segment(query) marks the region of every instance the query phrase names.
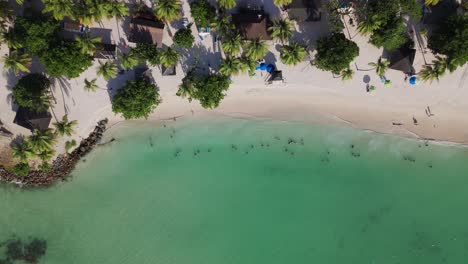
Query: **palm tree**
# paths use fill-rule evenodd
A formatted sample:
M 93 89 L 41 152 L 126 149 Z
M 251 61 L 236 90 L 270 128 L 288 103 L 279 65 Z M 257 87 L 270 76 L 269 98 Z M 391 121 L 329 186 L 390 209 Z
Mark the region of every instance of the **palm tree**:
M 368 65 L 374 67 L 376 71 L 376 73 L 380 76 L 384 76 L 386 71 L 388 68 L 390 64 L 390 61 L 386 60 L 383 60 L 380 56 L 377 62 L 378 63 L 373 63 L 375 62 L 368 63 Z
M 12 29 L 8 29 L 10 30 L 5 30 L 0 32 L 0 43 L 4 43 L 7 44 L 8 48 L 13 50 L 22 48 L 23 46 L 19 41 L 18 39 L 18 35 L 14 33 Z
M 55 136 L 52 130 L 51 128 L 42 131 L 37 129 L 33 130 L 33 134 L 29 137 L 30 141 L 31 148 L 35 153 L 39 153 L 45 151 L 53 149 L 53 145 L 56 141 Z
M 14 12 L 12 8 L 10 6 L 8 2 L 9 1 L 0 1 L 0 30 L 6 31 L 8 27 L 9 22 L 13 21 L 14 16 Z
M 223 41 L 221 45 L 223 50 L 227 56 L 234 56 L 240 53 L 242 45 L 242 42 L 241 37 L 238 33 L 236 36 L 229 37 L 224 40 Z
M 85 34 L 77 36 L 76 39 L 77 43 L 80 48 L 81 52 L 85 54 L 93 54 L 96 49 L 96 44 L 100 43 L 102 39 L 101 37 L 97 37 L 93 38 L 90 37 L 89 33 L 85 33 Z
M 455 64 L 453 60 L 451 60 L 447 57 L 442 57 L 438 55 L 437 55 L 435 60 L 431 61 L 433 62 L 435 68 L 439 69 L 440 72 L 444 72 L 448 69 L 451 72 L 455 71 L 457 69 L 457 65 Z
M 91 15 L 94 21 L 99 22 L 101 22 L 103 18 L 108 16 L 109 10 L 109 5 L 110 3 L 105 0 L 85 0 L 86 4 L 87 7 L 88 5 L 89 12 Z
M 191 102 L 194 93 L 196 88 L 194 86 L 195 81 L 195 77 L 193 69 L 187 72 L 186 76 L 182 79 L 182 83 L 179 86 L 179 88 L 176 94 L 178 96 L 182 98 L 188 98 L 188 101 Z
M 293 24 L 290 20 L 286 19 L 278 19 L 280 20 L 273 21 L 273 25 L 267 29 L 271 32 L 270 33 L 272 38 L 277 40 L 284 44 L 293 34 L 292 29 L 293 31 Z
M 76 7 L 75 6 L 74 2 L 71 0 L 43 0 L 43 2 L 45 6 L 43 10 L 42 9 L 42 13 L 46 13 L 51 12 L 53 17 L 57 20 L 63 20 L 63 18 L 67 17 L 74 18 L 74 11 Z
M 425 0 L 425 4 L 429 6 L 430 5 L 434 5 L 438 4 L 439 0 Z
M 179 55 L 177 51 L 175 49 L 168 47 L 167 49 L 162 51 L 160 54 L 160 63 L 166 67 L 172 66 L 176 64 L 178 60 Z
M 439 81 L 439 78 L 444 74 L 438 68 L 427 65 L 424 65 L 422 70 L 420 71 L 418 75 L 420 76 L 423 81 L 429 81 L 432 83 L 433 80 L 435 80 Z
M 276 6 L 281 7 L 285 6 L 286 5 L 291 4 L 292 0 L 275 0 L 273 1 Z
M 117 76 L 118 68 L 117 64 L 115 62 L 111 61 L 107 61 L 104 63 L 98 62 L 100 63 L 100 67 L 99 65 L 97 73 L 99 76 L 103 76 L 103 77 L 106 81 Z
M 138 65 L 139 62 L 137 57 L 131 52 L 121 55 L 120 62 L 121 67 L 127 70 L 133 68 Z
M 45 150 L 38 153 L 37 152 L 37 157 L 38 157 L 43 161 L 48 161 L 52 159 L 54 157 L 55 153 L 54 149 L 48 149 L 50 150 Z
M 217 19 L 217 20 L 212 26 L 214 31 L 216 31 L 218 35 L 224 38 L 227 37 L 231 36 L 235 28 L 235 26 L 232 22 L 231 15 L 227 15 L 222 17 Z
M 23 163 L 27 163 L 29 159 L 35 156 L 35 154 L 32 150 L 30 142 L 27 138 L 20 143 L 16 144 L 11 147 L 11 152 L 13 157 L 17 159 L 21 162 Z
M 84 90 L 85 89 L 87 91 L 92 92 L 96 92 L 96 91 L 99 87 L 96 83 L 97 79 L 93 79 L 90 81 L 85 78 L 84 82 L 85 82 Z
M 156 17 L 157 18 L 165 22 L 170 35 L 172 35 L 170 31 L 169 23 L 178 18 L 181 16 L 181 5 L 182 5 L 180 0 L 160 0 L 154 8 L 154 13 Z
M 284 64 L 291 65 L 295 65 L 302 61 L 305 55 L 306 55 L 306 51 L 305 48 L 297 43 L 291 43 L 290 45 L 286 45 L 282 47 L 281 53 L 280 56 L 281 60 Z
M 255 74 L 256 67 L 258 64 L 256 61 L 248 57 L 243 57 L 239 60 L 241 60 L 241 63 L 243 66 L 242 70 L 248 70 L 249 76 L 254 76 Z
M 241 60 L 238 58 L 228 58 L 224 60 L 223 60 L 220 66 L 219 71 L 222 74 L 226 76 L 236 75 L 237 74 L 241 71 L 242 65 Z
M 342 81 L 344 81 L 349 80 L 353 78 L 354 72 L 352 69 L 348 68 L 346 69 L 341 71 L 341 75 L 340 75 L 342 79 Z
M 129 8 L 124 4 L 126 3 L 119 2 L 115 0 L 107 4 L 107 18 L 109 19 L 113 17 L 115 17 L 115 19 L 118 26 L 119 24 L 119 19 L 129 15 Z M 117 27 L 119 36 L 120 38 L 120 26 Z
M 245 48 L 245 52 L 246 56 L 252 59 L 257 60 L 262 59 L 268 52 L 268 48 L 267 44 L 263 41 L 257 38 L 257 39 L 251 41 L 247 44 Z
M 369 34 L 381 27 L 382 22 L 378 20 L 378 19 L 374 17 L 369 17 L 371 18 L 368 18 L 359 22 L 357 28 L 358 32 L 364 35 Z
M 53 124 L 54 125 L 56 130 L 55 131 L 57 135 L 62 136 L 66 136 L 64 135 L 70 136 L 74 133 L 73 128 L 73 127 L 77 125 L 77 121 L 76 120 L 70 121 L 69 122 L 68 117 L 69 116 L 65 115 L 62 117 L 62 121 L 59 121 Z
M 32 65 L 32 61 L 31 57 L 27 54 L 25 54 L 19 55 L 17 51 L 13 51 L 8 55 L 4 55 L 3 59 L 4 61 L 4 69 L 7 70 L 11 69 L 16 74 L 14 75 L 18 75 L 20 71 L 23 72 L 29 73 L 31 71 L 27 68 Z
M 230 9 L 236 6 L 236 1 L 234 0 L 217 0 L 218 3 L 220 7 L 221 7 L 227 10 L 228 9 Z

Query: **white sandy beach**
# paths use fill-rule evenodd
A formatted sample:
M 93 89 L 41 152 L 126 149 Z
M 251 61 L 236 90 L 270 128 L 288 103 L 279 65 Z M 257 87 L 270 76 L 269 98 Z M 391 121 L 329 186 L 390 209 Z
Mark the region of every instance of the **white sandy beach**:
M 382 50 L 374 47 L 367 43 L 367 37 L 356 34 L 355 28 L 348 26 L 349 32 L 345 29 L 345 34 L 360 46 L 360 54 L 356 61 L 354 79 L 343 83 L 340 78 L 334 78 L 331 73 L 321 71 L 311 65 L 309 61 L 305 61 L 294 67 L 283 65 L 279 59 L 279 46 L 271 42 L 270 49 L 271 53 L 266 56 L 266 63 L 275 63 L 278 69 L 283 71 L 284 83 L 280 85 L 265 85 L 266 72 L 262 76 L 260 70 L 254 78 L 243 75 L 233 77 L 233 84 L 219 108 L 212 110 L 204 110 L 196 101 L 190 102 L 175 95 L 184 73 L 187 58 L 183 58 L 177 68 L 177 76 L 162 76 L 159 67 L 151 68 L 163 101 L 155 110 L 150 119 L 167 119 L 177 116 L 203 115 L 213 113 L 231 116 L 265 118 L 311 122 L 338 122 L 358 128 L 413 137 L 426 138 L 468 144 L 468 86 L 465 80 L 468 74 L 468 67 L 464 66 L 456 71 L 441 78 L 439 82 L 422 83 L 412 86 L 405 82 L 403 72 L 388 70 L 386 76 L 393 84 L 389 87 L 384 87 L 375 71 L 370 69 L 369 62 L 375 62 L 382 54 Z M 60 84 L 56 82 L 53 88 L 53 92 L 56 102 L 53 106 L 54 115 L 59 119 L 66 113 L 70 119 L 78 121 L 75 138 L 79 139 L 87 136 L 98 120 L 108 117 L 113 123 L 123 120 L 112 113 L 108 88 L 117 89 L 123 85 L 125 80 L 132 79 L 134 75 L 132 71 L 119 76 L 108 83 L 101 77 L 96 77 L 97 59 L 92 66 L 78 78 Z M 15 134 L 30 134 L 28 130 L 13 124 L 15 113 L 11 98 L 11 89 L 15 82 L 11 77 L 11 73 L 3 72 L 0 77 L 0 119 L 6 128 Z M 199 61 L 207 67 L 209 65 L 215 70 L 221 57 L 220 49 L 210 37 L 200 40 L 197 35 L 194 51 L 190 55 L 199 54 Z M 320 22 L 307 22 L 296 26 L 297 32 L 294 38 L 298 40 L 307 39 L 314 40 L 327 33 L 326 20 Z M 112 41 L 119 46 L 125 45 L 125 29 L 117 25 L 115 20 L 108 20 L 94 26 L 112 29 Z M 434 57 L 429 51 L 425 54 L 421 53 L 426 44 L 415 41 L 417 51 L 414 67 L 418 73 L 425 61 L 430 62 Z M 85 78 L 89 79 L 98 78 L 98 84 L 102 89 L 94 93 L 83 90 Z M 378 87 L 372 94 L 366 91 L 365 75 L 371 78 L 369 84 Z M 280 14 L 276 7 L 269 5 L 264 8 L 271 13 L 273 19 Z M 190 18 L 188 4 L 184 0 L 184 16 Z M 181 27 L 180 22 L 172 25 L 171 31 L 174 32 Z M 170 46 L 171 40 L 166 30 L 165 44 Z M 61 139 L 58 148 L 62 152 L 65 139 Z M 434 116 L 428 116 L 425 112 L 428 106 Z M 5 54 L 9 50 L 3 45 L 0 53 Z M 418 125 L 413 125 L 413 117 L 417 119 Z M 40 71 L 37 67 L 33 67 L 32 71 Z M 4 138 L 0 141 L 5 143 L 9 141 Z M 402 123 L 397 126 L 391 123 Z

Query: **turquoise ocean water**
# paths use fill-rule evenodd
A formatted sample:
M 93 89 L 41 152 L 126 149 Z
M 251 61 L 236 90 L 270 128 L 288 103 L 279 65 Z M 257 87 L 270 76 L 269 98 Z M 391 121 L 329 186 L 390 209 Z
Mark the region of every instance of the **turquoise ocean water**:
M 355 264 L 466 264 L 468 257 L 468 147 L 446 146 L 343 128 L 296 123 L 227 119 L 204 119 L 161 123 L 125 123 L 112 129 L 108 137 L 116 137 L 116 142 L 99 147 L 80 163 L 71 180 L 44 190 L 23 190 L 6 186 L 0 187 L 0 242 L 15 237 L 20 238 L 35 237 L 47 240 L 47 251 L 40 263 L 55 264 L 147 264 L 282 264 L 286 263 Z

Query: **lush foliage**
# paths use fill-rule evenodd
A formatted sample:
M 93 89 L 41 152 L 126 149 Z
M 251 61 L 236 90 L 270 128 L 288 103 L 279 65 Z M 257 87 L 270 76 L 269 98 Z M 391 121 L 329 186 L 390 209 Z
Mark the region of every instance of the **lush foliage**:
M 43 152 L 49 152 L 53 151 L 53 146 L 56 142 L 55 134 L 52 129 L 40 130 L 35 129 L 32 134 L 28 139 L 32 150 L 38 155 Z
M 125 119 L 146 118 L 151 114 L 154 109 L 160 102 L 159 96 L 156 85 L 151 83 L 143 77 L 141 77 L 135 80 L 128 81 L 122 88 L 118 90 L 112 101 L 112 109 L 114 113 L 120 113 Z
M 15 22 L 14 35 L 16 35 L 21 46 L 26 47 L 30 54 L 41 56 L 40 55 L 49 48 L 51 42 L 55 40 L 55 36 L 59 28 L 59 23 L 51 18 L 41 17 L 18 17 Z
M 193 97 L 193 99 L 198 99 L 203 108 L 208 108 L 212 109 L 218 107 L 220 103 L 225 96 L 225 91 L 227 91 L 231 82 L 229 79 L 229 76 L 221 75 L 195 76 L 191 71 L 182 81 L 183 81 L 179 88 L 177 95 L 183 97 L 188 97 L 190 101 Z
M 216 17 L 216 9 L 206 0 L 196 0 L 191 3 L 190 2 L 191 12 L 192 16 L 195 22 L 197 27 L 205 27 L 209 26 L 214 23 L 215 23 Z
M 190 24 L 188 27 L 180 29 L 176 32 L 173 38 L 173 40 L 175 44 L 176 45 L 183 48 L 187 48 L 187 49 L 192 47 L 194 42 L 194 37 L 190 28 Z
M 244 49 L 245 53 L 246 56 L 254 60 L 258 60 L 263 58 L 268 52 L 268 48 L 267 44 L 263 41 L 259 39 L 254 39 L 256 40 L 249 41 L 246 45 Z
M 76 37 L 77 45 L 80 49 L 82 53 L 87 54 L 93 54 L 96 49 L 96 45 L 101 42 L 101 37 L 97 37 L 93 38 L 90 37 L 89 33 L 86 33 Z
M 344 81 L 349 80 L 353 78 L 354 74 L 354 72 L 351 68 L 347 68 L 347 69 L 342 70 L 340 75 L 343 82 Z
M 55 131 L 57 135 L 62 136 L 71 136 L 74 132 L 73 127 L 77 125 L 78 124 L 76 120 L 70 121 L 68 120 L 68 116 L 66 115 L 64 115 L 61 121 L 58 121 L 53 124 L 55 127 Z
M 290 45 L 286 45 L 282 47 L 281 53 L 280 56 L 281 60 L 284 64 L 291 65 L 295 65 L 302 61 L 304 58 L 306 54 L 306 52 L 305 48 L 297 43 L 291 43 Z
M 29 159 L 34 158 L 35 154 L 28 139 L 27 138 L 22 141 L 16 144 L 14 144 L 11 148 L 12 157 L 18 160 L 22 163 L 27 163 Z
M 291 4 L 292 0 L 273 0 L 274 4 L 279 7 L 285 6 L 286 5 Z
M 30 109 L 30 110 L 38 112 L 46 110 L 50 105 L 50 99 L 49 90 L 51 83 L 44 75 L 36 73 L 32 73 L 25 76 L 21 78 L 18 82 L 13 88 L 13 96 L 14 102 L 20 106 Z
M 213 30 L 216 31 L 217 35 L 224 38 L 228 38 L 232 37 L 237 34 L 235 31 L 235 26 L 232 22 L 231 15 L 223 15 L 222 17 L 218 17 L 215 23 L 213 23 Z
M 89 80 L 85 78 L 84 83 L 85 83 L 84 88 L 85 91 L 92 92 L 97 92 L 95 91 L 99 88 L 97 84 L 96 85 L 97 79 L 95 79 Z
M 436 56 L 436 59 L 432 61 L 432 65 L 424 65 L 422 70 L 419 73 L 420 78 L 424 81 L 429 81 L 431 82 L 435 80 L 439 81 L 439 78 L 443 76 L 448 69 L 451 73 L 452 72 L 457 68 L 457 65 L 454 65 L 452 60 L 440 56 Z
M 28 164 L 26 163 L 21 162 L 21 163 L 16 164 L 10 171 L 14 174 L 19 177 L 23 177 L 28 175 L 30 171 L 30 168 Z
M 406 27 L 401 18 L 397 18 L 395 17 L 384 24 L 373 32 L 369 41 L 372 44 L 377 47 L 382 47 L 389 51 L 397 49 L 402 46 L 407 42 L 408 42 L 408 38 L 406 34 Z
M 42 11 L 43 13 L 47 13 L 51 12 L 53 17 L 57 20 L 59 21 L 65 18 L 65 17 L 69 17 L 74 18 L 75 14 L 74 6 L 74 2 L 71 0 L 43 0 L 43 2 L 45 6 L 43 10 Z
M 81 48 L 76 41 L 61 41 L 56 43 L 48 49 L 48 51 L 43 53 L 40 58 L 40 60 L 45 66 L 48 73 L 52 76 L 56 77 L 65 76 L 69 78 L 76 78 L 84 71 L 92 65 L 92 57 L 88 54 L 81 52 Z
M 358 14 L 358 30 L 363 34 L 371 34 L 370 43 L 378 47 L 383 47 L 388 50 L 393 50 L 402 46 L 409 40 L 406 32 L 406 27 L 401 16 L 404 14 L 408 14 L 414 18 L 419 19 L 422 13 L 422 7 L 413 0 L 388 0 L 384 1 L 376 0 L 368 0 L 366 5 L 362 8 Z
M 155 6 L 154 9 L 155 16 L 159 19 L 166 22 L 170 22 L 180 17 L 181 13 L 180 8 L 181 10 L 181 4 L 180 0 L 159 0 Z
M 156 46 L 151 44 L 145 43 L 137 43 L 136 47 L 130 51 L 139 59 L 139 61 L 143 63 L 148 62 L 150 65 L 155 66 L 159 64 L 160 64 L 159 56 L 159 52 Z
M 224 8 L 225 9 L 230 9 L 235 7 L 236 5 L 236 0 L 217 0 L 218 3 L 220 7 Z
M 23 54 L 19 55 L 17 51 L 14 51 L 9 54 L 3 56 L 4 70 L 6 70 L 7 71 L 11 69 L 14 73 L 15 75 L 19 75 L 19 72 L 24 72 L 28 73 L 30 72 L 29 68 L 32 64 L 32 60 L 30 56 L 27 54 Z
M 139 61 L 137 56 L 133 50 L 130 50 L 130 52 L 122 55 L 120 58 L 120 64 L 122 68 L 127 70 L 133 68 L 139 64 Z
M 168 48 L 161 51 L 159 57 L 160 63 L 166 67 L 172 66 L 176 64 L 178 64 L 177 63 L 179 56 L 178 52 L 174 49 L 169 47 Z
M 117 76 L 118 71 L 118 67 L 116 63 L 112 61 L 107 61 L 104 63 L 100 62 L 100 64 L 98 67 L 97 74 L 98 76 L 102 76 L 105 80 L 108 80 Z
M 345 35 L 341 33 L 335 33 L 330 36 L 319 39 L 317 43 L 317 53 L 315 57 L 315 63 L 318 68 L 323 70 L 330 71 L 336 74 L 340 74 L 342 70 L 349 68 L 349 64 L 359 55 L 359 48 L 356 43 L 350 40 L 346 39 Z
M 242 66 L 242 63 L 240 59 L 238 58 L 228 58 L 224 60 L 221 63 L 219 71 L 222 75 L 229 76 L 238 74 L 241 70 Z
M 270 27 L 268 29 L 272 38 L 279 41 L 283 43 L 287 42 L 288 40 L 293 34 L 292 29 L 293 31 L 293 24 L 290 20 L 286 19 L 281 19 L 273 21 L 273 25 Z
M 429 41 L 429 47 L 437 53 L 443 54 L 447 56 L 451 64 L 457 66 L 461 66 L 468 62 L 468 15 L 456 15 L 449 18 L 445 23 L 441 25 L 440 29 L 430 36 Z
M 376 63 L 372 62 L 367 65 L 374 67 L 376 71 L 376 73 L 380 76 L 384 76 L 386 71 L 388 68 L 390 64 L 390 61 L 386 60 L 384 60 L 380 57 Z
M 224 52 L 227 56 L 234 56 L 238 55 L 241 51 L 242 43 L 241 36 L 237 34 L 233 36 L 227 37 L 223 40 L 221 45 Z

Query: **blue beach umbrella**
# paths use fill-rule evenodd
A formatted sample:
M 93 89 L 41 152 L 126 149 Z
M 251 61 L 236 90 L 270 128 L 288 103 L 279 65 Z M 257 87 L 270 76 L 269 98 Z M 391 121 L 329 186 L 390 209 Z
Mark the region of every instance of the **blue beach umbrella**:
M 409 83 L 412 85 L 416 85 L 417 81 L 417 76 L 411 76 L 409 79 Z
M 260 66 L 260 70 L 265 71 L 267 69 L 267 65 L 265 63 L 261 63 Z
M 275 66 L 272 64 L 268 64 L 270 65 L 266 66 L 266 71 L 270 73 L 274 71 L 275 70 Z

